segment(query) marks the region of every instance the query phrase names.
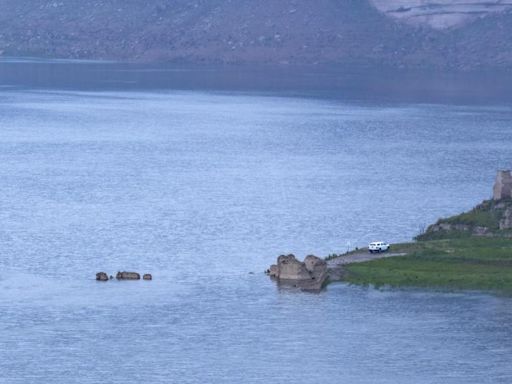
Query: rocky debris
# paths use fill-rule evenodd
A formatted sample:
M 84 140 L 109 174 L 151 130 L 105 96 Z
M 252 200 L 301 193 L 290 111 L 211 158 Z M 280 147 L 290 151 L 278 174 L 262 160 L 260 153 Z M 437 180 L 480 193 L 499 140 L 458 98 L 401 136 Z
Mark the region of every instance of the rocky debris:
M 133 272 L 118 272 L 116 276 L 116 279 L 121 280 L 140 280 L 141 277 L 139 273 Z
M 485 236 L 491 233 L 490 229 L 486 227 L 482 226 L 475 226 L 472 230 L 472 234 L 476 236 Z
M 492 235 L 492 231 L 488 227 L 482 226 L 474 226 L 466 224 L 457 223 L 455 224 L 443 222 L 429 226 L 426 233 L 447 232 L 468 232 L 472 235 L 477 236 L 485 236 Z
M 139 273 L 135 272 L 118 272 L 116 275 L 116 279 L 119 280 L 139 280 L 141 279 L 141 275 Z M 98 272 L 96 275 L 96 280 L 100 281 L 104 281 L 113 280 L 114 278 L 111 274 L 110 277 L 107 273 L 103 272 Z M 144 274 L 142 278 L 148 281 L 153 279 L 151 274 Z
M 269 276 L 277 280 L 279 284 L 289 285 L 310 291 L 318 291 L 323 288 L 328 277 L 327 266 L 326 261 L 313 255 L 307 256 L 303 263 L 297 259 L 292 253 L 288 255 L 282 255 L 278 257 L 276 265 L 273 265 L 266 271 Z
M 428 228 L 428 232 L 450 231 L 469 231 L 472 227 L 466 224 L 456 224 L 446 223 L 442 222 L 444 223 L 439 223 L 432 225 Z
M 499 226 L 500 230 L 512 229 L 512 207 L 510 207 L 505 210 L 501 219 L 499 223 Z
M 493 190 L 493 199 L 496 200 L 508 199 L 512 198 L 512 175 L 510 170 L 501 170 L 503 171 L 498 171 L 496 179 Z
M 392 18 L 400 20 L 412 25 L 427 25 L 435 29 L 443 30 L 460 26 L 467 23 L 494 13 L 502 13 L 512 9 L 512 3 L 497 1 L 492 2 L 479 0 L 461 0 L 457 1 L 451 0 L 424 0 L 420 1 L 416 0 L 370 0 L 370 3 L 374 5 L 377 9 Z
M 104 272 L 98 272 L 100 273 L 96 273 L 96 280 L 99 281 L 107 281 L 109 280 L 109 276 Z

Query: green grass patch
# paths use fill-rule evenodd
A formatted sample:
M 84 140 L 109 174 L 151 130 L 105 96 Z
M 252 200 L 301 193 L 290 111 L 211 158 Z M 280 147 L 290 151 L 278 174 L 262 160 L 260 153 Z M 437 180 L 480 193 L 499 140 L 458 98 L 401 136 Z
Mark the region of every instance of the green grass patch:
M 499 221 L 502 215 L 503 210 L 490 210 L 474 209 L 474 210 L 457 215 L 444 220 L 442 221 L 451 224 L 463 224 L 468 225 L 473 227 L 477 226 L 490 228 L 488 229 L 493 230 L 499 230 Z
M 492 291 L 501 293 L 512 294 L 512 239 L 502 238 L 484 238 L 471 237 L 426 241 L 393 245 L 393 252 L 405 252 L 407 256 L 380 259 L 368 262 L 351 264 L 346 266 L 346 281 L 356 284 L 399 287 L 422 287 Z
M 416 240 L 421 241 L 438 240 L 450 238 L 450 239 L 457 238 L 461 239 L 468 238 L 472 237 L 472 233 L 469 231 L 456 231 L 453 230 L 449 231 L 444 231 L 426 232 L 416 237 Z

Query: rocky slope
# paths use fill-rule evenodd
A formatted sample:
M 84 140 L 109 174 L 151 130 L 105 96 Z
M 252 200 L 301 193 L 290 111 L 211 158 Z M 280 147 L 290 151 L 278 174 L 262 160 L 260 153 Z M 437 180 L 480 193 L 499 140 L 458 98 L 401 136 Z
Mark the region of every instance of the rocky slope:
M 430 0 L 369 0 L 379 10 L 391 17 L 408 23 L 414 25 L 426 24 L 436 29 L 446 29 L 461 26 L 477 19 L 496 14 L 507 12 L 512 9 L 512 1 L 508 0 L 497 0 L 493 1 L 477 0 L 438 0 L 434 1 Z
M 430 27 L 431 23 L 409 23 L 409 18 L 393 16 L 412 12 L 418 15 L 417 21 L 426 16 L 426 7 L 411 11 L 408 4 L 421 1 L 408 0 L 388 2 L 370 0 L 236 0 L 72 0 L 0 0 L 0 53 L 6 56 L 32 56 L 57 58 L 105 59 L 148 61 L 180 61 L 198 63 L 288 63 L 292 64 L 337 63 L 345 65 L 370 65 L 403 68 L 438 68 L 464 70 L 486 68 L 512 68 L 512 16 L 506 4 L 498 10 L 460 18 L 447 29 L 439 30 Z
M 475 236 L 498 237 L 512 237 L 512 199 L 504 199 L 502 200 L 487 200 L 478 205 L 470 211 L 451 217 L 438 220 L 438 222 L 428 227 L 425 232 L 417 237 L 417 240 L 427 240 L 449 238 Z

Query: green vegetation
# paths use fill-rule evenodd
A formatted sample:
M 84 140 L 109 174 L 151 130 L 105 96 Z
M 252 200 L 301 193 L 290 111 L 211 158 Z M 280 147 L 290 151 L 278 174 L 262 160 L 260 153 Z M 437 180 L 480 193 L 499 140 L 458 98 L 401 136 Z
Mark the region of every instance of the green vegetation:
M 445 220 L 446 223 L 453 224 L 459 224 L 472 226 L 476 226 L 487 227 L 495 230 L 499 230 L 499 219 L 501 215 L 502 210 L 494 210 L 492 211 L 488 210 L 474 209 L 470 211 L 463 213 L 457 216 L 452 217 Z
M 347 265 L 344 279 L 351 283 L 377 286 L 408 287 L 427 287 L 449 289 L 484 290 L 512 295 L 512 239 L 510 229 L 500 230 L 500 223 L 506 209 L 512 206 L 511 201 L 501 202 L 486 201 L 470 211 L 450 218 L 439 220 L 436 224 L 429 227 L 425 233 L 418 236 L 416 242 L 392 245 L 392 251 L 406 255 Z
M 438 220 L 436 224 L 430 226 L 426 232 L 417 236 L 415 240 L 432 240 L 448 238 L 459 238 L 468 237 L 480 232 L 480 234 L 493 234 L 497 236 L 504 236 L 511 235 L 512 231 L 508 230 L 500 230 L 500 223 L 506 210 L 512 207 L 512 202 L 508 199 L 499 201 L 488 200 L 481 203 L 471 210 L 455 216 Z
M 512 294 L 512 239 L 482 238 L 474 238 L 435 240 L 397 245 L 393 247 L 393 252 L 405 252 L 408 256 L 385 258 L 363 263 L 346 265 L 347 274 L 344 280 L 357 284 L 371 284 L 378 287 L 386 285 L 396 287 L 414 286 L 419 287 L 436 287 L 452 289 L 464 289 L 498 291 L 503 293 Z

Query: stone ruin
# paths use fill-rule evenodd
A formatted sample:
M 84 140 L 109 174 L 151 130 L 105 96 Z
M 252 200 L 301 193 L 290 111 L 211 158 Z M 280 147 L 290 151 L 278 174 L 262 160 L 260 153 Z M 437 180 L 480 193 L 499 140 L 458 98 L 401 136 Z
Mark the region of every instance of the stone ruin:
M 510 170 L 503 170 L 498 172 L 494 186 L 493 191 L 493 199 L 497 201 L 497 200 L 508 199 L 512 198 L 512 175 Z
M 498 171 L 496 179 L 493 190 L 493 199 L 496 201 L 507 199 L 512 199 L 512 172 L 509 170 L 502 170 Z M 500 207 L 504 207 L 505 209 L 499 222 L 499 230 L 505 230 L 512 229 L 512 206 L 508 203 L 503 202 L 496 205 L 496 208 Z M 502 204 L 509 204 L 507 206 Z
M 278 257 L 277 264 L 272 266 L 267 270 L 267 274 L 272 278 L 276 280 L 281 284 L 288 285 L 310 291 L 320 291 L 324 286 L 328 278 L 327 263 L 322 259 L 312 255 L 306 257 L 304 262 L 297 260 L 293 254 L 288 255 L 282 255 Z

